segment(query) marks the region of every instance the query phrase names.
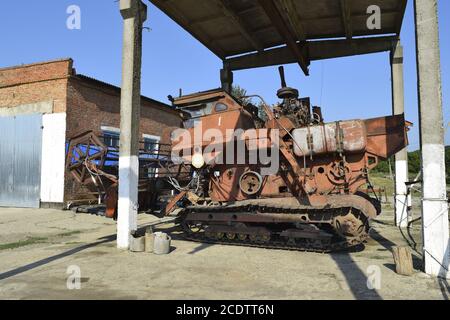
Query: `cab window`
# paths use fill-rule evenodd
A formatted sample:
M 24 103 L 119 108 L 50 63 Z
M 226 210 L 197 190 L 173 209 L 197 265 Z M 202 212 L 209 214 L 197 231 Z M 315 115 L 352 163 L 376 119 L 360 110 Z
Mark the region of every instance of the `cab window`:
M 190 118 L 185 121 L 184 122 L 184 127 L 188 129 L 194 127 L 199 121 L 200 123 L 200 118 L 211 114 L 213 105 L 212 103 L 208 103 L 204 104 L 189 106 L 182 108 L 182 110 L 190 115 Z
M 228 108 L 228 106 L 226 104 L 222 103 L 220 103 L 220 102 L 216 104 L 215 107 L 215 112 L 222 112 L 227 110 Z

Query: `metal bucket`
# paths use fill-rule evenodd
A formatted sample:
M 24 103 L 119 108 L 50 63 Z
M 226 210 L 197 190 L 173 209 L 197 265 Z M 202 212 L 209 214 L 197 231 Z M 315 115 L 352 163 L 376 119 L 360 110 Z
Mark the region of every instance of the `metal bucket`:
M 154 234 L 154 244 L 153 253 L 159 255 L 163 254 L 167 254 L 171 251 L 170 250 L 171 237 L 166 234 L 166 233 L 161 232 L 157 232 L 155 233 Z
M 130 240 L 130 251 L 133 252 L 143 252 L 145 248 L 145 241 L 144 237 L 141 237 L 137 238 L 131 237 Z
M 152 253 L 154 248 L 154 233 L 145 232 L 145 252 L 150 253 Z

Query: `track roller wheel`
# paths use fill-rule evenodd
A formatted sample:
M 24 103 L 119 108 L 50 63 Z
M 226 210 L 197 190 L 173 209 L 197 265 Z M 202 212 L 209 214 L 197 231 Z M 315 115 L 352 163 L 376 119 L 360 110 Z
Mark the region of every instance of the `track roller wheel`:
M 236 235 L 235 233 L 226 233 L 226 237 L 228 240 L 232 240 L 235 239 Z
M 355 242 L 353 241 L 363 240 L 368 233 L 369 228 L 368 221 L 364 214 L 357 210 L 350 208 L 347 214 L 340 215 L 335 217 L 333 223 L 334 228 L 337 234 L 341 237 L 345 239 L 349 242 Z
M 287 244 L 292 246 L 296 245 L 296 239 L 292 237 L 289 237 L 287 241 Z
M 247 239 L 247 235 L 245 234 L 238 234 L 237 237 L 240 241 L 245 241 Z
M 193 234 L 197 234 L 203 231 L 203 226 L 201 223 L 183 222 L 183 227 L 186 231 L 187 229 L 189 233 Z
M 214 234 L 214 238 L 218 240 L 222 239 L 222 237 L 223 239 L 225 234 L 222 232 L 217 232 Z

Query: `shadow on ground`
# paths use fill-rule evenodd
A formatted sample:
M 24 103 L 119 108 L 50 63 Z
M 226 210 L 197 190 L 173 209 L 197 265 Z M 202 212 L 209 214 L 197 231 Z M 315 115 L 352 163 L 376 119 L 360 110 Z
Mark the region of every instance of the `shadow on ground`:
M 347 284 L 353 295 L 356 299 L 361 300 L 367 299 L 374 300 L 382 300 L 382 298 L 379 294 L 375 289 L 369 289 L 368 282 L 368 277 L 365 272 L 360 269 L 351 256 L 349 252 L 339 252 L 335 253 L 330 253 L 331 257 L 339 268 L 345 277 Z
M 87 249 L 106 243 L 116 240 L 116 235 L 111 235 L 109 236 L 103 237 L 99 239 L 95 242 L 76 247 L 56 255 L 51 256 L 37 261 L 14 269 L 5 272 L 0 274 L 0 281 L 34 269 L 50 263 L 63 258 L 73 255 Z

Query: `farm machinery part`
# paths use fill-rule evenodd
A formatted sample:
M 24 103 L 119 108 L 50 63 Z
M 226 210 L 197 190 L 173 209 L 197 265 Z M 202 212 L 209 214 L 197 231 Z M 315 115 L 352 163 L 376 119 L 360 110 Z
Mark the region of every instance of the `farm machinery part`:
M 92 131 L 87 131 L 69 138 L 66 157 L 66 169 L 76 183 L 78 189 L 87 189 L 89 193 L 95 195 L 98 202 L 106 206 L 105 215 L 110 218 L 116 218 L 118 197 L 118 178 L 119 148 L 109 147 L 103 142 L 102 136 L 98 136 Z M 159 201 L 164 202 L 164 197 L 169 198 L 174 188 L 166 181 L 173 179 L 184 181 L 187 172 L 182 165 L 174 165 L 170 160 L 170 146 L 158 143 L 156 148 L 152 145 L 150 150 L 143 148 L 139 149 L 139 167 L 138 200 L 140 210 L 155 210 Z

